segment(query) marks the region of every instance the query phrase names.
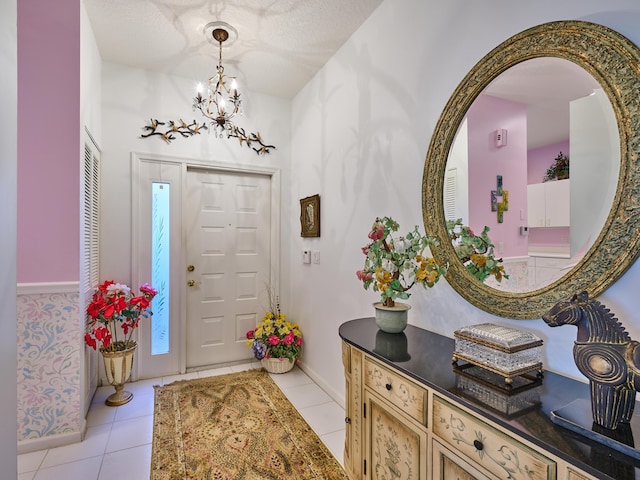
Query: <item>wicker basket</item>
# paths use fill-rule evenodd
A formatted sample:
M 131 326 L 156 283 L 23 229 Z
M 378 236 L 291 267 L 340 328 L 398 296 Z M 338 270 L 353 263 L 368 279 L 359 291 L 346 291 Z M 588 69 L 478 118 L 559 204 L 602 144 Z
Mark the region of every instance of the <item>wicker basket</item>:
M 285 373 L 291 370 L 294 366 L 294 362 L 286 358 L 263 358 L 261 361 L 262 366 L 267 372 L 272 373 L 278 374 Z

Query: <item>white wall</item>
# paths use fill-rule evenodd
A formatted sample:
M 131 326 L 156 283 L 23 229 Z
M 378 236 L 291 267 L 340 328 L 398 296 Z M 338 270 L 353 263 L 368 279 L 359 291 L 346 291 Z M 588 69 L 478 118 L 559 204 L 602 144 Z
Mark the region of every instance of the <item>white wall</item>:
M 524 2 L 493 0 L 435 2 L 431 0 L 386 0 L 293 101 L 292 176 L 291 205 L 297 204 L 298 199 L 318 192 L 321 196 L 321 239 L 303 239 L 294 234 L 291 252 L 291 302 L 288 313 L 299 320 L 307 341 L 303 357 L 306 368 L 339 397 L 345 393 L 337 327 L 349 319 L 372 316 L 377 294 L 363 290 L 354 273 L 364 264 L 360 248 L 366 244 L 368 231 L 376 215 L 392 215 L 406 232 L 422 221 L 421 192 L 423 166 L 432 131 L 450 95 L 471 67 L 493 48 L 517 32 L 541 23 L 569 18 L 590 21 L 613 28 L 640 45 L 640 6 L 635 0 L 606 2 L 577 0 Z M 575 367 L 572 351 L 576 331 L 570 327 L 551 330 L 541 320 L 511 321 L 487 314 L 464 301 L 445 281 L 428 291 L 414 290 L 411 300 L 410 323 L 453 337 L 454 330 L 464 325 L 493 321 L 533 331 L 545 340 L 544 367 L 584 380 Z M 634 338 L 640 338 L 640 317 L 634 314 L 640 268 L 637 263 L 611 288 L 598 299 L 614 311 Z M 321 265 L 302 265 L 299 252 L 304 249 L 320 250 Z M 292 233 L 298 229 L 297 211 L 290 215 Z M 433 368 L 451 368 L 449 358 Z
M 0 123 L 3 127 L 0 131 L 0 188 L 4 200 L 0 215 L 0 260 L 0 332 L 0 404 L 3 408 L 0 418 L 0 461 L 3 478 L 17 478 L 17 448 L 16 423 L 17 401 L 16 366 L 17 351 L 16 344 L 16 276 L 17 184 L 17 0 L 11 0 L 0 3 L 0 106 Z
M 183 119 L 189 123 L 195 119 L 201 120 L 201 114 L 192 111 L 192 99 L 195 95 L 196 80 L 164 75 L 104 62 L 102 66 L 102 137 L 101 248 L 100 258 L 101 280 L 110 279 L 131 284 L 131 223 L 132 213 L 131 190 L 131 152 L 164 155 L 231 166 L 258 166 L 280 169 L 282 186 L 291 184 L 290 170 L 291 104 L 290 100 L 242 91 L 244 114 L 234 119 L 235 123 L 249 132 L 259 131 L 265 141 L 276 146 L 272 153 L 260 156 L 245 146 L 239 146 L 237 139 L 219 139 L 205 131 L 201 134 L 190 138 L 178 138 L 170 144 L 157 137 L 142 139 L 143 128 L 151 117 L 162 121 Z M 291 236 L 288 222 L 282 222 L 281 236 L 280 271 L 289 272 L 289 240 Z M 287 304 L 290 288 L 287 275 L 281 275 L 281 298 L 283 306 Z M 282 218 L 289 218 L 292 211 L 287 200 L 291 197 L 288 192 L 281 198 Z
M 93 32 L 92 28 L 83 3 L 81 3 L 81 27 L 80 60 L 81 64 L 80 75 L 80 85 L 81 89 L 80 94 L 80 116 L 82 128 L 88 129 L 97 145 L 101 147 L 102 139 L 101 96 L 101 77 L 102 63 L 101 58 Z M 84 151 L 81 156 L 83 159 Z

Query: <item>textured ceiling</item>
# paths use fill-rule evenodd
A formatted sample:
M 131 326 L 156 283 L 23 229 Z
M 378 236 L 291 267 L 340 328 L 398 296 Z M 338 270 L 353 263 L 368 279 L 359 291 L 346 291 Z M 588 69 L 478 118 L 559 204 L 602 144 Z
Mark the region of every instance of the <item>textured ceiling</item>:
M 227 74 L 237 76 L 239 82 L 250 90 L 287 98 L 295 96 L 301 89 L 376 8 L 383 0 L 83 0 L 85 5 L 103 61 L 117 63 L 163 73 L 187 77 L 199 81 L 205 80 L 214 74 L 219 52 L 218 47 L 204 36 L 203 29 L 206 24 L 215 21 L 225 21 L 237 30 L 238 38 L 233 44 L 223 48 L 223 65 Z

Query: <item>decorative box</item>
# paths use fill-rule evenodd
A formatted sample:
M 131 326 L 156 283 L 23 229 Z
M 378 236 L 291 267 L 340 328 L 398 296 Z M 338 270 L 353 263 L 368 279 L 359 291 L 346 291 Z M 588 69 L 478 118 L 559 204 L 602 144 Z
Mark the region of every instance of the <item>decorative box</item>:
M 454 366 L 454 372 L 456 376 L 456 385 L 453 392 L 482 404 L 491 409 L 507 416 L 512 417 L 533 409 L 541 403 L 540 394 L 541 378 L 535 375 L 526 374 L 515 377 L 511 385 L 506 386 L 502 376 L 473 364 L 468 363 L 461 366 Z
M 455 342 L 455 350 L 453 354 L 454 365 L 459 359 L 478 366 L 502 376 L 506 385 L 512 385 L 514 377 L 535 371 L 542 376 L 541 350 L 542 340 L 533 334 L 515 329 L 490 323 L 462 327 L 454 332 Z

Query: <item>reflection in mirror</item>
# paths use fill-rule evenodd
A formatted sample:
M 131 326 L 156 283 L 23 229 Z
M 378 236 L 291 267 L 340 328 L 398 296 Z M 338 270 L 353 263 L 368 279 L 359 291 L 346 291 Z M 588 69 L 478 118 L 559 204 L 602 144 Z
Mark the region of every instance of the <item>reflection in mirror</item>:
M 620 159 L 619 134 L 614 110 L 600 84 L 583 68 L 568 60 L 552 57 L 541 57 L 524 61 L 510 68 L 495 78 L 472 103 L 459 127 L 447 159 L 443 192 L 444 211 L 447 221 L 459 218 L 478 232 L 488 225 L 497 257 L 502 257 L 507 276 L 500 283 L 489 277 L 486 283 L 493 288 L 511 292 L 529 292 L 556 281 L 576 266 L 598 236 L 608 216 L 616 192 Z M 546 181 L 545 175 L 560 153 L 570 159 L 569 178 Z
M 640 252 L 640 154 L 640 137 L 636 128 L 640 123 L 640 49 L 621 34 L 601 25 L 583 21 L 557 21 L 535 26 L 509 38 L 492 50 L 469 71 L 450 97 L 432 133 L 424 165 L 422 197 L 424 229 L 440 243 L 431 253 L 438 263 L 450 263 L 446 280 L 458 294 L 477 307 L 492 314 L 514 319 L 537 319 L 556 303 L 584 290 L 593 298 L 607 289 L 635 262 Z M 595 142 L 579 148 L 574 143 L 572 131 L 568 137 L 570 160 L 570 191 L 583 189 L 583 197 L 570 200 L 570 221 L 567 241 L 569 261 L 574 261 L 557 280 L 542 286 L 537 283 L 512 291 L 479 282 L 459 260 L 446 227 L 444 192 L 448 160 L 462 149 L 469 155 L 466 169 L 453 181 L 479 188 L 481 197 L 475 198 L 467 191 L 467 215 L 471 224 L 476 204 L 490 205 L 492 226 L 489 234 L 506 258 L 517 258 L 520 254 L 506 252 L 511 247 L 498 231 L 508 222 L 513 222 L 507 233 L 521 241 L 520 226 L 533 226 L 527 200 L 516 202 L 515 195 L 523 196 L 530 187 L 505 169 L 517 166 L 506 153 L 498 166 L 485 162 L 474 171 L 470 155 L 483 146 L 487 153 L 499 154 L 521 140 L 507 118 L 489 119 L 483 133 L 477 134 L 472 123 L 471 108 L 492 83 L 514 67 L 538 58 L 554 58 L 566 60 L 589 73 L 603 91 L 594 95 L 603 111 L 612 108 L 616 122 L 593 126 L 582 122 L 592 118 L 582 109 L 577 110 L 576 122 L 591 141 L 604 132 L 611 143 L 618 129 L 619 167 L 601 160 L 615 157 L 615 146 Z M 460 137 L 466 136 L 467 147 L 453 146 L 457 130 Z M 549 165 L 559 153 L 555 148 L 545 158 Z M 515 268 L 506 267 L 510 282 L 517 277 Z M 522 168 L 521 178 L 529 178 L 528 166 Z M 616 190 L 609 208 L 604 201 L 612 196 L 610 189 Z M 498 98 L 492 91 L 495 101 L 512 102 L 512 98 Z M 591 167 L 582 169 L 573 166 L 584 161 Z M 561 202 L 554 201 L 549 210 L 555 212 Z M 496 131 L 501 133 L 499 142 L 507 146 L 496 145 Z M 595 218 L 595 223 L 584 222 L 585 217 Z M 549 181 L 545 185 L 558 185 L 560 181 Z M 522 257 L 529 257 L 528 237 L 527 248 Z M 475 140 L 481 147 L 470 147 Z M 542 68 L 532 63 L 535 72 Z M 572 79 L 567 85 L 580 82 Z M 549 230 L 556 227 L 536 227 Z M 554 93 L 562 91 L 558 85 Z

